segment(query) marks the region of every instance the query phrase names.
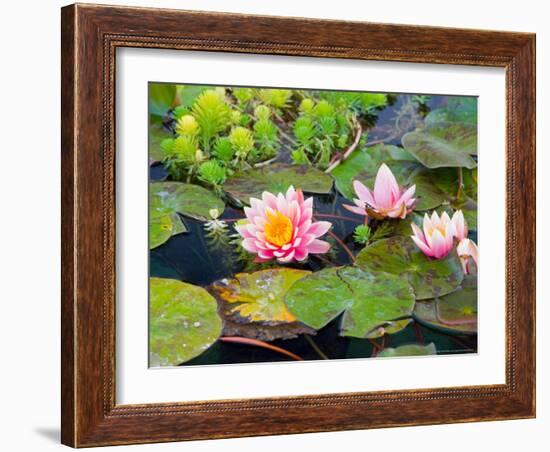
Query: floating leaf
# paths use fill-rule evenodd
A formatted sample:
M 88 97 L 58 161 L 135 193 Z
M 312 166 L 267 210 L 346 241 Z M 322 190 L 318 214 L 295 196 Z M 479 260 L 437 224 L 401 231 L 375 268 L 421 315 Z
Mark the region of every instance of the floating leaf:
M 268 341 L 293 338 L 303 333 L 316 334 L 314 330 L 297 321 L 284 304 L 284 297 L 289 288 L 299 279 L 310 274 L 312 272 L 285 268 L 276 268 L 249 273 L 243 273 L 237 274 L 235 279 L 218 281 L 210 287 L 211 292 L 216 296 L 220 304 L 220 311 L 224 319 L 224 335 L 253 338 Z
M 203 288 L 172 279 L 150 278 L 149 336 L 150 366 L 174 366 L 187 361 L 201 354 L 215 342 L 221 333 L 222 329 L 222 322 L 217 312 L 217 304 L 215 299 Z
M 174 137 L 160 124 L 155 124 L 151 123 L 149 129 L 149 160 L 150 164 L 162 161 L 166 156 L 161 146 L 161 142 Z
M 415 209 L 420 210 L 426 210 L 434 208 L 449 200 L 449 195 L 436 185 L 440 176 L 439 172 L 443 172 L 448 170 L 438 170 L 438 172 L 428 170 L 418 163 L 410 161 L 410 153 L 408 159 L 406 153 L 403 149 L 393 146 L 377 145 L 368 148 L 356 151 L 345 161 L 332 171 L 337 190 L 346 198 L 351 199 L 357 197 L 353 189 L 353 181 L 358 180 L 372 189 L 374 185 L 377 173 L 382 163 L 386 163 L 391 169 L 400 185 L 404 187 L 416 184 L 415 196 L 418 200 Z M 395 157 L 403 158 L 408 160 L 395 160 Z
M 448 98 L 447 106 L 436 109 L 432 111 L 426 116 L 425 121 L 426 124 L 432 124 L 449 121 L 456 122 L 462 122 L 477 125 L 477 98 L 473 97 L 455 97 L 453 98 Z
M 437 355 L 435 344 L 431 343 L 426 345 L 416 344 L 410 344 L 399 346 L 395 348 L 386 348 L 378 353 L 376 357 L 399 357 L 414 356 L 433 355 Z
M 477 333 L 477 276 L 465 276 L 461 289 L 439 298 L 417 302 L 414 311 L 414 316 L 417 321 L 428 327 L 445 332 L 459 334 L 473 334 Z
M 331 176 L 313 167 L 305 165 L 301 166 L 276 163 L 263 167 L 241 172 L 236 174 L 228 180 L 223 186 L 224 190 L 236 199 L 248 204 L 251 197 L 259 198 L 264 191 L 275 193 L 284 193 L 291 184 L 297 189 L 301 188 L 304 192 L 322 194 L 329 193 L 332 187 L 333 181 Z
M 340 267 L 338 268 L 327 268 L 299 280 L 291 287 L 286 296 L 285 301 L 290 310 L 300 321 L 313 328 L 320 329 L 343 312 L 341 335 L 364 338 L 365 337 L 377 337 L 384 334 L 386 327 L 397 327 L 396 322 L 403 322 L 403 318 L 411 315 L 414 305 L 414 295 L 410 286 L 406 280 L 387 273 L 373 273 L 354 267 Z
M 150 190 L 149 197 L 151 216 L 159 216 L 162 214 L 171 214 L 175 212 L 179 212 L 183 215 L 199 220 L 204 221 L 212 219 L 210 212 L 216 210 L 220 216 L 224 209 L 224 203 L 212 192 L 198 185 L 188 184 L 177 182 L 156 182 L 150 184 Z
M 428 168 L 455 167 L 462 167 L 471 169 L 478 166 L 469 154 L 477 154 L 477 126 L 466 123 L 441 122 L 428 125 L 423 129 L 405 134 L 402 138 L 403 147 L 409 152 L 421 163 Z
M 278 268 L 258 271 L 253 273 L 238 273 L 235 279 L 225 280 L 214 285 L 215 289 L 218 293 L 220 298 L 226 302 L 233 305 L 230 312 L 237 313 L 248 321 L 259 322 L 292 322 L 296 319 L 288 310 L 284 302 L 284 297 L 289 288 L 298 280 L 310 274 L 312 272 L 287 268 Z
M 410 282 L 415 291 L 417 300 L 431 298 L 444 295 L 454 291 L 460 286 L 463 278 L 463 273 L 459 259 L 454 251 L 450 252 L 445 258 L 438 260 L 426 257 L 409 237 L 397 236 L 378 241 L 360 251 L 357 256 L 356 264 L 365 269 L 373 271 L 384 271 L 398 276 Z
M 162 117 L 170 110 L 174 103 L 176 96 L 176 85 L 165 83 L 151 83 L 149 86 L 149 112 L 150 114 Z
M 181 218 L 174 212 L 167 208 L 165 208 L 158 202 L 150 202 L 149 207 L 149 243 L 150 249 L 156 248 L 167 241 L 172 235 L 176 235 L 182 233 L 187 232 L 187 228 Z

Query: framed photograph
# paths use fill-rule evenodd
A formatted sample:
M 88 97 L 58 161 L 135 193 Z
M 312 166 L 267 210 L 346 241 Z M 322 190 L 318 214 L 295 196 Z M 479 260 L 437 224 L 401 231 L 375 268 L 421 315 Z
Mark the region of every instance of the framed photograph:
M 62 8 L 62 443 L 78 447 L 535 417 L 535 38 L 533 34 L 76 4 Z

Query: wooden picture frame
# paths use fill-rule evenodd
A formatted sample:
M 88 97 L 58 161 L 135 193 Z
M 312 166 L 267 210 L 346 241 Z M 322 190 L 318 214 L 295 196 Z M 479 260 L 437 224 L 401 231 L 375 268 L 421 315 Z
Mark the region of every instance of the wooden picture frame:
M 62 395 L 62 443 L 76 447 L 359 429 L 396 426 L 526 418 L 535 417 L 535 34 L 382 24 L 151 9 L 84 5 L 77 4 L 62 8 Z M 115 404 L 115 95 L 115 50 L 120 47 L 136 47 L 212 51 L 502 67 L 506 73 L 506 383 L 499 385 L 390 391 L 204 402 L 122 405 Z

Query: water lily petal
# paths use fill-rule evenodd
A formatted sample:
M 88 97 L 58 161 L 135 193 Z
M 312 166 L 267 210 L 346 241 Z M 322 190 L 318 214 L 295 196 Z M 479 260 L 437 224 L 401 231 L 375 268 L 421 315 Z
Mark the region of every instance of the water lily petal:
M 331 245 L 327 242 L 320 240 L 316 239 L 308 245 L 308 252 L 312 254 L 321 254 L 325 253 L 329 251 Z
M 367 214 L 364 208 L 362 209 L 358 207 L 344 204 L 342 206 L 349 211 L 359 215 L 364 215 L 366 216 Z
M 399 187 L 394 175 L 386 164 L 382 164 L 379 169 L 376 177 L 374 191 L 374 198 L 378 208 L 390 208 L 399 196 Z
M 317 221 L 311 225 L 307 232 L 310 234 L 314 234 L 317 238 L 323 235 L 328 232 L 332 225 L 330 222 L 324 221 Z

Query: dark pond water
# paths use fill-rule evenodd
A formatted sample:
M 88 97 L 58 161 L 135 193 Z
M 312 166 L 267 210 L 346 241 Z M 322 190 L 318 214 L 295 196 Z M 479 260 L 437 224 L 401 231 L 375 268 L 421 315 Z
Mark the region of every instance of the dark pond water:
M 234 247 L 214 244 L 205 233 L 203 223 L 185 218 L 183 219 L 190 233 L 176 235 L 162 245 L 150 251 L 150 276 L 155 277 L 178 279 L 195 285 L 206 286 L 222 278 L 230 278 L 238 272 L 252 270 L 244 262 L 236 258 Z M 419 110 L 418 105 L 411 105 L 411 96 L 397 95 L 394 103 L 380 112 L 373 128 L 369 133 L 368 141 L 391 138 L 386 143 L 399 145 L 401 136 L 416 127 L 417 121 L 421 121 L 423 113 L 444 104 L 446 98 L 439 96 L 432 96 L 425 106 Z M 434 342 L 439 355 L 477 352 L 477 335 L 450 335 L 427 328 L 414 321 L 402 331 L 385 337 L 385 347 L 396 347 L 404 344 Z M 287 361 L 287 357 L 275 352 L 258 347 L 217 341 L 208 351 L 183 365 L 195 365 Z M 331 359 L 360 358 L 372 357 L 373 345 L 368 340 L 342 337 L 338 335 L 340 318 L 337 318 L 319 331 L 313 339 L 320 350 Z M 334 234 L 343 240 L 354 253 L 360 249 L 353 240 L 353 230 L 362 220 L 342 207 L 342 203 L 350 203 L 337 193 L 315 197 L 314 210 L 321 220 L 332 221 Z M 305 337 L 301 336 L 295 339 L 277 340 L 271 343 L 294 353 L 307 360 L 321 359 Z M 332 248 L 330 260 L 340 265 L 349 264 L 351 259 L 342 248 L 336 244 Z M 244 217 L 241 210 L 227 206 L 221 218 L 229 221 L 229 235 L 234 233 L 232 220 Z M 305 265 L 294 264 L 293 267 L 315 271 L 325 267 L 326 263 L 313 255 Z M 162 180 L 167 176 L 161 165 L 151 167 L 150 176 L 152 180 Z

